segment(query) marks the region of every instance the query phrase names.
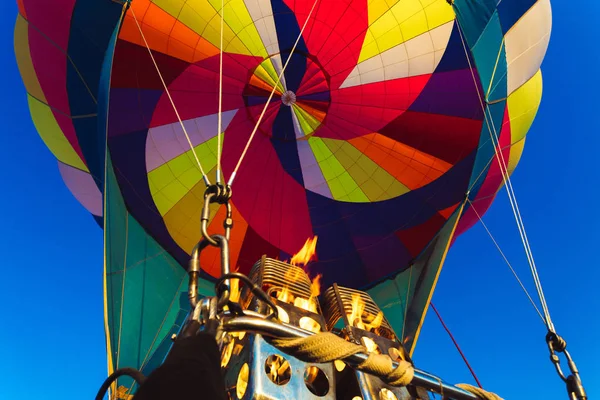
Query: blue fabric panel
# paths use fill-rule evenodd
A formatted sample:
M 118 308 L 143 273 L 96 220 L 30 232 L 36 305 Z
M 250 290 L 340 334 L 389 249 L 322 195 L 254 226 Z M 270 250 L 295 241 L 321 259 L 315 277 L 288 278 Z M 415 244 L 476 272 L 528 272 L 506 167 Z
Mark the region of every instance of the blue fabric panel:
M 128 199 L 126 206 L 131 215 L 138 221 L 143 221 L 142 227 L 168 252 L 182 265 L 187 265 L 189 257 L 174 241 L 167 230 L 160 214 L 154 204 L 147 181 L 147 172 L 145 168 L 145 149 L 147 130 L 141 131 L 109 138 L 109 144 L 111 157 L 120 168 L 115 174 L 124 199 Z
M 442 72 L 448 72 L 465 69 L 469 69 L 469 62 L 461 39 L 458 25 L 455 23 L 452 32 L 441 60 L 436 68 L 435 73 Z M 471 55 L 467 47 L 467 54 Z M 472 58 L 470 63 L 474 64 Z
M 396 235 L 397 230 L 405 230 L 426 222 L 440 210 L 454 205 L 464 200 L 475 156 L 475 151 L 456 165 L 446 174 L 430 184 L 399 197 L 375 203 L 359 203 L 339 202 L 312 192 L 307 192 L 307 198 L 314 234 L 320 237 L 317 245 L 318 269 L 327 272 L 323 277 L 324 285 L 331 284 L 335 279 L 340 285 L 359 287 L 373 284 L 398 273 L 398 265 L 406 266 L 413 258 Z M 385 255 L 385 263 L 372 255 L 378 252 Z M 396 261 L 389 264 L 390 258 Z M 370 264 L 364 263 L 368 259 Z
M 271 142 L 277 154 L 283 168 L 289 175 L 301 185 L 304 186 L 303 176 L 298 153 L 296 141 L 282 141 L 275 139 L 271 139 Z
M 502 28 L 503 33 L 506 34 L 511 27 L 535 4 L 537 0 L 502 0 L 498 6 L 498 12 L 500 17 L 500 21 Z
M 100 190 L 104 190 L 105 130 L 99 131 L 97 115 L 101 121 L 105 119 L 105 108 L 96 103 L 107 99 L 101 95 L 108 88 L 108 80 L 104 76 L 107 65 L 107 59 L 111 60 L 117 33 L 120 24 L 123 6 L 114 2 L 93 2 L 80 0 L 75 5 L 71 21 L 68 54 L 71 61 L 67 68 L 67 86 L 71 111 L 74 116 L 91 115 L 96 117 L 83 120 L 75 119 L 73 121 L 80 146 L 89 170 Z
M 281 56 L 282 62 L 285 65 L 291 50 L 295 42 L 300 35 L 301 28 L 299 25 L 295 15 L 291 9 L 285 4 L 284 0 L 272 0 L 271 2 Z M 304 55 L 308 53 L 306 45 L 303 38 L 301 38 L 291 59 L 284 73 L 287 89 L 296 92 L 306 71 L 306 59 Z

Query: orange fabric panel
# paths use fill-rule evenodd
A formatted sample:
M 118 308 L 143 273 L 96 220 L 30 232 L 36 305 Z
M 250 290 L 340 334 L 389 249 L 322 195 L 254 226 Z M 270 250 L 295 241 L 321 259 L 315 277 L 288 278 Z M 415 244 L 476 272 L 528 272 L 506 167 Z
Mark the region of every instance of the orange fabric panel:
M 374 133 L 350 140 L 350 143 L 384 169 L 400 182 L 412 190 L 423 186 L 438 178 L 449 169 L 452 165 L 444 161 L 420 151 L 410 146 L 399 143 L 389 138 L 378 133 Z
M 237 263 L 242 245 L 248 226 L 247 222 L 240 216 L 240 214 L 232 203 L 234 227 L 231 232 L 230 245 L 230 269 L 235 272 L 238 268 Z M 201 253 L 200 264 L 203 270 L 214 277 L 220 276 L 221 265 L 220 262 L 220 249 L 216 247 L 210 246 Z M 224 231 L 223 224 L 226 214 L 226 207 L 221 206 L 210 223 L 208 230 L 210 234 L 223 234 Z
M 219 54 L 219 49 L 162 9 L 148 0 L 135 0 L 132 4 L 132 10 L 137 18 L 150 48 L 156 51 L 190 63 L 194 63 L 209 57 Z M 121 39 L 141 46 L 145 46 L 132 13 L 128 13 L 125 18 L 119 37 Z

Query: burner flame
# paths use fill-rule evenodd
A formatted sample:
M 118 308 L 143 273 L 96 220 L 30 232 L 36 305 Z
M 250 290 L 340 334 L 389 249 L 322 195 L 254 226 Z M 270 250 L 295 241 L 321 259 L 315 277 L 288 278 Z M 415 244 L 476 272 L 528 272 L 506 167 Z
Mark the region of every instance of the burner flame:
M 239 285 L 239 279 L 231 279 L 230 282 L 230 295 L 229 300 L 233 302 L 239 302 L 241 291 Z
M 305 266 L 313 259 L 316 253 L 316 248 L 318 237 L 317 235 L 312 238 L 307 239 L 304 245 L 292 258 L 290 264 L 297 266 L 301 266 L 299 265 Z
M 276 297 L 278 300 L 295 306 L 311 312 L 318 313 L 316 299 L 320 294 L 321 287 L 320 282 L 322 275 L 318 275 L 312 280 L 311 287 L 311 295 L 308 299 L 300 297 L 296 297 L 289 291 L 289 285 L 298 281 L 302 276 L 302 270 L 295 268 L 289 268 L 285 274 L 285 279 L 288 284 L 278 291 Z M 317 236 L 308 239 L 298 253 L 293 256 L 289 264 L 296 266 L 304 266 L 315 257 L 316 250 Z
M 352 307 L 351 314 L 348 315 L 348 320 L 351 325 L 358 328 L 371 332 L 380 327 L 383 321 L 383 314 L 381 311 L 375 316 L 369 313 L 365 313 L 365 304 L 361 297 L 357 292 L 352 295 Z

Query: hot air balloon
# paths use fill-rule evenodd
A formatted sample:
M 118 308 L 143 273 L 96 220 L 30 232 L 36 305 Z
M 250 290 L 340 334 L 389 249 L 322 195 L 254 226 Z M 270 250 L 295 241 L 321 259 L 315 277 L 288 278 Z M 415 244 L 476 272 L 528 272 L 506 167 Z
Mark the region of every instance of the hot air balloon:
M 369 292 L 412 353 L 449 245 L 488 209 L 503 183 L 505 169 L 510 175 L 522 156 L 526 134 L 540 105 L 542 91 L 541 64 L 549 41 L 551 25 L 550 0 L 373 0 L 225 0 L 177 0 L 89 1 L 77 0 L 18 0 L 20 13 L 15 27 L 15 51 L 36 129 L 55 157 L 66 185 L 105 231 L 105 320 L 109 370 L 128 365 L 148 372 L 161 363 L 188 311 L 186 270 L 191 251 L 200 239 L 200 219 L 207 179 L 231 182 L 233 222 L 230 244 L 232 265 L 245 274 L 263 254 L 286 261 L 310 238 L 317 236 L 316 259 L 306 267 L 312 276 L 320 274 L 325 286 L 335 283 Z M 202 253 L 202 294 L 210 294 L 221 271 L 217 248 Z M 212 204 L 209 232 L 222 232 L 225 208 Z

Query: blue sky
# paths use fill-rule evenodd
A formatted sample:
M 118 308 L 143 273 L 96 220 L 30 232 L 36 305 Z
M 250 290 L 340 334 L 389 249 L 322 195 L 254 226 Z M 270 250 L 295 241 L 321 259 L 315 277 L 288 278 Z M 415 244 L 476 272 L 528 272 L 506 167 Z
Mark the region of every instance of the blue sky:
M 0 243 L 2 274 L 0 281 L 0 343 L 4 344 L 2 351 L 0 398 L 81 400 L 92 398 L 106 374 L 102 295 L 102 231 L 62 184 L 55 160 L 36 133 L 29 117 L 24 89 L 13 57 L 12 38 L 17 9 L 14 0 L 5 0 L 0 4 L 0 69 L 4 78 L 0 98 L 0 117 L 5 145 L 0 146 L 1 209 L 3 213 Z M 597 124 L 599 81 L 595 70 L 600 61 L 600 54 L 595 47 L 600 35 L 596 27 L 600 5 L 593 0 L 553 1 L 554 25 L 550 47 L 543 66 L 544 90 L 542 105 L 528 138 L 523 159 L 512 179 L 553 318 L 576 360 L 591 398 L 600 396 L 600 382 L 593 382 L 600 375 L 598 334 L 600 311 L 598 251 L 600 217 L 595 212 L 600 186 L 597 149 L 600 145 Z M 450 252 L 433 299 L 485 387 L 509 399 L 566 399 L 565 389 L 550 363 L 544 340 L 546 330 L 480 225 L 460 237 Z M 452 382 L 472 382 L 469 372 L 433 313 L 428 314 L 414 358 L 417 365 Z M 503 190 L 484 219 L 531 292 L 533 286 L 506 194 Z

